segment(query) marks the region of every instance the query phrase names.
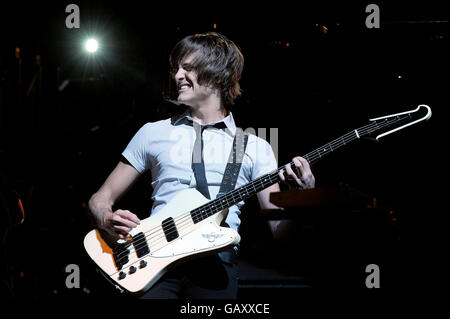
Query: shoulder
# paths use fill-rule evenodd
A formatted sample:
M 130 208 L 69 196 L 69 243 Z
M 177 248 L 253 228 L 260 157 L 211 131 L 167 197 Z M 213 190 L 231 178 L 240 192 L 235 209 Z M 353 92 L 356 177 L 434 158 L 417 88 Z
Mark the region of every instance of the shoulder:
M 171 126 L 171 124 L 170 119 L 163 119 L 165 120 L 161 120 L 153 122 L 148 122 L 143 125 L 139 130 L 141 132 L 146 133 L 150 133 L 155 132 L 166 129 Z
M 168 126 L 170 126 L 170 120 L 161 120 L 154 122 L 148 122 L 143 125 L 136 131 L 132 137 L 130 145 L 146 145 L 150 144 L 157 139 L 161 137 L 164 132 L 168 132 Z
M 272 146 L 265 138 L 257 136 L 253 134 L 249 134 L 249 136 L 246 150 L 246 154 L 249 158 L 253 164 L 268 164 L 273 165 L 276 161 L 276 157 L 275 152 L 278 150 L 273 149 Z
M 271 149 L 271 145 L 269 143 L 266 139 L 255 135 L 250 133 L 248 133 L 248 147 L 249 147 L 254 150 L 265 151 Z
M 251 179 L 254 179 L 273 170 L 277 168 L 276 150 L 272 148 L 272 146 L 265 138 L 257 136 L 253 134 L 249 134 L 249 136 L 246 153 L 248 161 L 251 166 Z
M 172 125 L 171 122 L 171 118 L 166 119 L 160 120 L 153 122 L 149 122 L 144 125 L 144 126 L 148 126 L 150 128 L 156 129 L 158 128 L 170 126 Z

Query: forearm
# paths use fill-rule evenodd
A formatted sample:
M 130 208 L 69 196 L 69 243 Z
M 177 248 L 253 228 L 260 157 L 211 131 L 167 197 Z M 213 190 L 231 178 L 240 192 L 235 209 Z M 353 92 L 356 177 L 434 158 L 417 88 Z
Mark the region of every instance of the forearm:
M 125 238 L 133 228 L 139 224 L 139 218 L 134 214 L 127 210 L 118 209 L 113 212 L 113 207 L 131 186 L 139 177 L 139 173 L 133 166 L 120 162 L 97 192 L 93 194 L 88 203 L 93 222 L 97 227 L 107 231 L 109 233 L 120 238 Z
M 104 228 L 107 215 L 113 215 L 112 207 L 114 203 L 104 194 L 98 192 L 93 194 L 88 203 L 89 208 L 91 216 L 95 225 L 100 228 Z
M 276 205 L 270 202 L 270 193 L 274 192 L 278 192 L 280 191 L 280 187 L 278 183 L 267 188 L 259 193 L 258 194 L 258 199 L 260 207 L 263 210 L 283 210 L 283 208 L 279 207 Z M 277 220 L 270 220 L 269 219 L 268 224 L 272 233 L 275 238 L 279 232 L 279 227 L 281 223 L 281 221 Z

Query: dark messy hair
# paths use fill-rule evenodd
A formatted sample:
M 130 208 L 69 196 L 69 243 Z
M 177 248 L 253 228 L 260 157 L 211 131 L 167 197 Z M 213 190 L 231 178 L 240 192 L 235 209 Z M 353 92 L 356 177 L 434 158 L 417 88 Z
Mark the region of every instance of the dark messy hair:
M 220 89 L 222 99 L 226 106 L 234 103 L 235 99 L 241 95 L 241 91 L 239 83 L 241 76 L 244 62 L 244 58 L 240 50 L 237 45 L 223 35 L 213 32 L 201 34 L 196 34 L 188 36 L 179 41 L 172 50 L 169 59 L 172 75 L 175 76 L 179 66 L 186 57 L 192 53 L 196 54 L 192 62 L 188 67 L 197 73 L 198 84 Z

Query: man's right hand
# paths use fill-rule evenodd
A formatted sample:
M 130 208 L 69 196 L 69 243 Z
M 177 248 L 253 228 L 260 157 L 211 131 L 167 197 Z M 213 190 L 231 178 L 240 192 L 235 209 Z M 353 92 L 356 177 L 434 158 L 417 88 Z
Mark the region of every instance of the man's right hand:
M 128 235 L 131 230 L 140 224 L 140 220 L 136 215 L 131 212 L 127 210 L 123 210 L 119 209 L 114 212 L 115 213 L 109 212 L 105 212 L 103 215 L 103 219 L 101 227 L 102 228 L 112 235 L 121 239 L 125 239 Z
M 141 174 L 130 164 L 120 161 L 97 192 L 92 195 L 89 201 L 88 205 L 97 227 L 104 230 L 114 237 L 123 239 L 127 237 L 130 231 L 140 223 L 139 218 L 134 214 L 127 210 L 117 210 L 113 213 L 112 208 L 118 199 L 122 197 L 125 193 L 138 178 Z

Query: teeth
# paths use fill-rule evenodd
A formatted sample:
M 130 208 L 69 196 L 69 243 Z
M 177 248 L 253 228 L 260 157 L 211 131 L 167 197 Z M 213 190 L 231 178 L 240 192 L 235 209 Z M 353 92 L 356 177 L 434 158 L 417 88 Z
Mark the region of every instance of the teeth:
M 187 89 L 191 86 L 187 85 L 184 85 L 180 86 L 180 89 Z

